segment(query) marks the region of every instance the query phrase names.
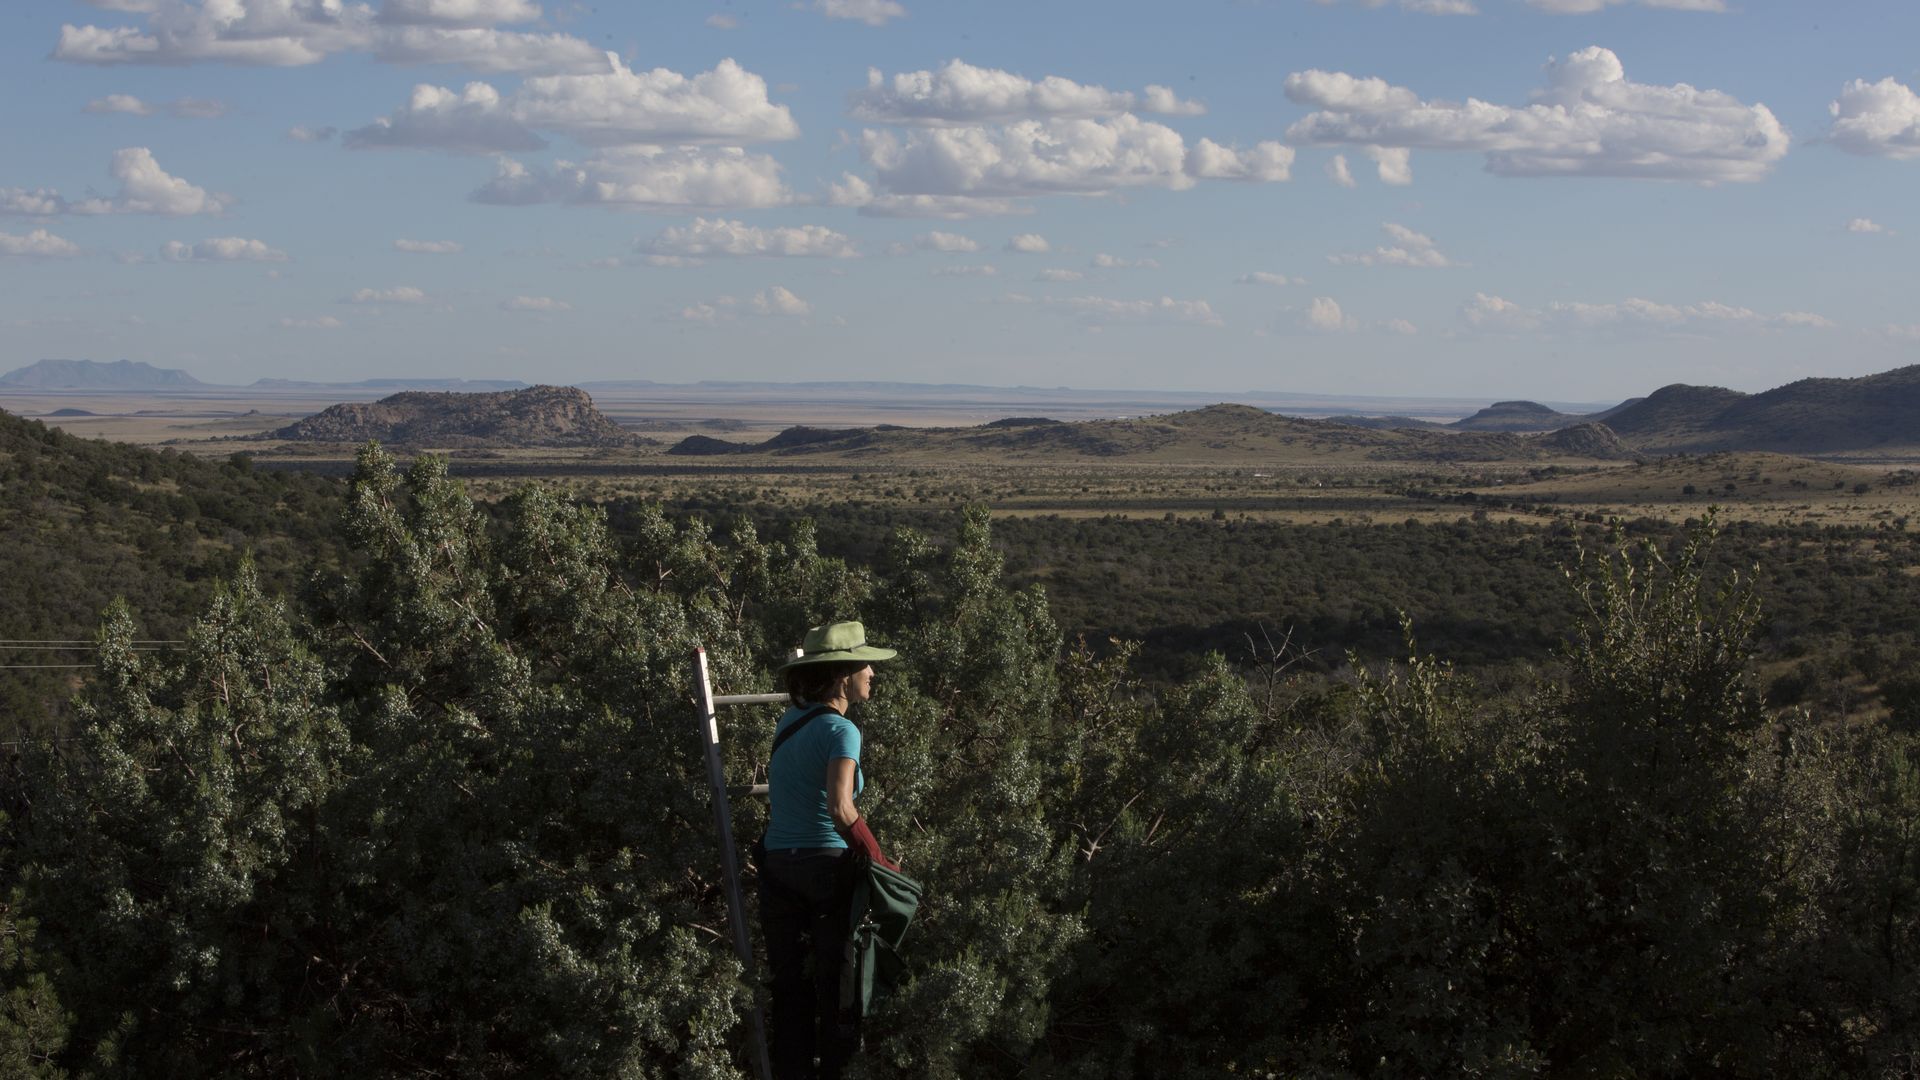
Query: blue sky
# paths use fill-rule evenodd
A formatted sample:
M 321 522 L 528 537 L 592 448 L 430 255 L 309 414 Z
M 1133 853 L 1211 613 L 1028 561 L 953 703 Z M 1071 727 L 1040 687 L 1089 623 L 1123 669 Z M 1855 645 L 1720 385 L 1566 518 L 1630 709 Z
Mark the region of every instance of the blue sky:
M 51 357 L 142 360 L 220 382 L 422 376 L 531 380 L 875 379 L 1015 385 L 1614 400 L 1678 381 L 1757 390 L 1802 377 L 1859 375 L 1920 361 L 1915 259 L 1920 233 L 1920 5 L 1894 0 L 1827 5 L 1706 0 L 1312 0 L 930 4 L 921 0 L 612 4 L 482 0 L 22 0 L 0 10 L 0 369 Z

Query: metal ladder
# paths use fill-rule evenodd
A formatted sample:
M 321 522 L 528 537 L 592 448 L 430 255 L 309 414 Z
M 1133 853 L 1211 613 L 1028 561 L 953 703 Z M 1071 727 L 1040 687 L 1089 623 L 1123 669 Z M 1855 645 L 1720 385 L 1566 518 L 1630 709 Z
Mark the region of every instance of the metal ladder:
M 756 983 L 756 968 L 744 912 L 738 855 L 733 832 L 729 799 L 733 795 L 767 795 L 767 784 L 728 786 L 725 781 L 720 749 L 717 709 L 724 706 L 790 703 L 787 693 L 714 695 L 711 684 L 706 649 L 695 648 L 697 721 L 703 741 L 734 949 L 749 983 Z M 757 1003 L 749 1011 L 757 1070 L 760 1080 L 771 1080 L 771 1069 L 764 1013 Z

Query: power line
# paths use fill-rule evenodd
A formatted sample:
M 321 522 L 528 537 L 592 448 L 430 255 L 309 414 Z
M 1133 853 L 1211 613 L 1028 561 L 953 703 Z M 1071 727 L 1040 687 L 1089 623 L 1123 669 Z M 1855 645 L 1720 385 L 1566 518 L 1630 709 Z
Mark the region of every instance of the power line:
M 16 645 L 0 644 L 0 652 L 11 651 L 79 651 L 91 650 L 100 647 L 91 645 Z M 130 651 L 164 651 L 164 647 L 157 645 L 137 645 L 130 647 Z
M 57 645 L 94 647 L 98 645 L 98 640 L 91 639 L 0 639 L 0 646 Z M 136 645 L 151 645 L 184 644 L 186 639 L 129 639 L 130 643 Z

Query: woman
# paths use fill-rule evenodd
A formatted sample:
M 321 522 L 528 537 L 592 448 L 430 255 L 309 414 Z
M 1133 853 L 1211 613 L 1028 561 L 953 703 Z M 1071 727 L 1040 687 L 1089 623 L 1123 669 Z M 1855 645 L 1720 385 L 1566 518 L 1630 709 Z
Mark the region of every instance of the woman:
M 778 722 L 768 767 L 770 814 L 760 869 L 762 919 L 772 976 L 770 1035 L 773 1072 L 777 1080 L 835 1079 L 858 1046 L 857 1018 L 843 1017 L 839 1008 L 841 967 L 848 934 L 852 855 L 861 854 L 893 869 L 854 803 L 864 784 L 860 768 L 861 732 L 845 716 L 850 706 L 870 699 L 874 663 L 895 657 L 895 651 L 867 646 L 861 622 L 838 622 L 809 629 L 800 654 L 780 668 L 792 704 Z

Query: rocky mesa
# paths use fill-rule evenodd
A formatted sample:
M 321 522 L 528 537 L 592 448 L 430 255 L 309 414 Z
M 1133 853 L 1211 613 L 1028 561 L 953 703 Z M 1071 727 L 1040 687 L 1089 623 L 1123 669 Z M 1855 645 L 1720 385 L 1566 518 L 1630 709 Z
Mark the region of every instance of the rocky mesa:
M 611 447 L 647 445 L 653 441 L 632 434 L 601 413 L 586 392 L 572 387 L 538 385 L 524 389 L 491 393 L 403 392 L 369 403 L 341 403 L 282 428 L 251 437 L 258 440 L 341 443 L 380 442 L 425 447 Z

